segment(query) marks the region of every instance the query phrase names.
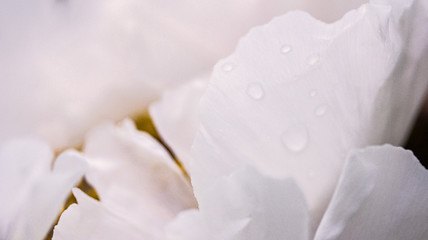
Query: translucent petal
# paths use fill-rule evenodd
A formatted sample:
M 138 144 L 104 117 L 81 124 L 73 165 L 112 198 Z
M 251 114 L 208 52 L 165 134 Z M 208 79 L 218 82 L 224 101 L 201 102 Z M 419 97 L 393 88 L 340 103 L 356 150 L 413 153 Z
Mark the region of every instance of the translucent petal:
M 238 240 L 275 239 L 285 239 L 304 240 L 309 239 L 309 215 L 303 195 L 294 182 L 288 179 L 280 180 L 266 177 L 251 168 L 244 168 L 227 177 L 222 178 L 207 189 L 198 201 L 200 210 L 191 210 L 181 213 L 176 220 L 167 227 L 168 239 L 184 239 L 188 240 L 205 239 L 219 240 L 230 239 Z
M 189 170 L 190 154 L 190 149 L 199 126 L 199 103 L 203 93 L 206 88 L 207 82 L 206 78 L 200 80 L 196 80 L 188 83 L 175 89 L 164 92 L 160 101 L 151 104 L 149 110 L 157 130 L 163 139 L 176 155 L 186 169 Z
M 156 239 L 155 237 L 143 232 L 119 216 L 116 215 L 107 209 L 107 208 L 78 189 L 73 189 L 73 192 L 79 204 L 73 204 L 63 213 L 57 226 L 55 226 L 53 240 L 99 240 L 97 239 L 110 240 L 125 239 L 129 240 Z
M 373 144 L 389 143 L 398 144 L 404 139 L 426 89 L 428 70 L 424 67 L 428 59 L 428 30 L 423 23 L 427 18 L 427 1 L 407 0 L 400 3 L 390 1 L 391 5 L 383 4 L 368 4 L 348 13 L 339 21 L 332 24 L 325 24 L 302 12 L 293 12 L 275 19 L 271 23 L 254 29 L 241 40 L 234 54 L 217 64 L 206 93 L 201 101 L 200 128 L 193 147 L 191 167 L 192 182 L 197 197 L 203 193 L 204 186 L 210 186 L 218 177 L 227 175 L 244 165 L 249 164 L 272 176 L 281 177 L 294 177 L 304 193 L 314 219 L 314 227 L 318 223 L 328 203 L 337 181 L 347 154 L 352 149 Z
M 388 145 L 369 147 L 365 149 L 353 152 L 348 158 L 337 188 L 317 232 L 315 239 L 329 240 L 390 239 L 405 239 L 422 240 L 428 238 L 428 172 L 410 151 Z
M 140 226 L 155 236 L 162 236 L 164 226 L 176 216 L 182 210 L 196 206 L 191 187 L 180 169 L 162 146 L 148 134 L 136 130 L 134 124 L 129 120 L 125 120 L 116 126 L 111 123 L 104 124 L 90 132 L 86 140 L 84 151 L 89 167 L 86 176 L 88 181 L 98 193 L 102 204 L 110 211 L 125 219 L 136 226 Z
M 53 158 L 53 153 L 46 143 L 37 139 L 22 139 L 9 142 L 1 146 L 0 155 L 0 203 L 0 239 L 7 239 L 15 240 L 24 239 L 31 239 L 40 240 L 44 238 L 59 215 L 64 202 L 70 193 L 71 188 L 79 182 L 83 174 L 86 167 L 85 163 L 81 157 L 73 151 L 69 151 L 62 154 L 56 160 L 52 170 L 51 166 Z

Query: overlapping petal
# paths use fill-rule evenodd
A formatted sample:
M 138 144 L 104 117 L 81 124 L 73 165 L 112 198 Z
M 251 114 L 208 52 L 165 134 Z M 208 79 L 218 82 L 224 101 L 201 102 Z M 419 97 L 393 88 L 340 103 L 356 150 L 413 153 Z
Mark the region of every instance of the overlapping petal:
M 149 111 L 157 130 L 165 142 L 177 156 L 187 171 L 189 169 L 191 147 L 199 126 L 199 105 L 202 95 L 205 91 L 207 84 L 207 78 L 203 78 L 183 85 L 175 89 L 163 92 L 161 100 L 150 105 Z
M 409 239 L 422 240 L 428 238 L 428 205 L 428 172 L 411 152 L 391 145 L 373 146 L 353 151 L 348 157 L 333 197 L 316 232 L 314 240 L 337 240 L 386 239 Z M 198 198 L 200 209 L 182 212 L 167 228 L 169 239 L 255 239 L 312 239 L 309 216 L 304 197 L 299 188 L 290 180 L 271 179 L 249 168 L 239 170 L 226 177 L 220 178 Z
M 44 238 L 59 215 L 64 202 L 70 193 L 71 188 L 79 182 L 83 174 L 86 167 L 85 163 L 77 153 L 72 151 L 68 151 L 60 155 L 56 160 L 52 170 L 53 153 L 49 146 L 44 142 L 38 139 L 19 139 L 7 143 L 1 146 L 0 155 L 0 238 L 12 240 L 29 239 L 40 240 Z
M 131 120 L 125 120 L 116 128 L 112 123 L 100 127 L 91 132 L 86 139 L 84 151 L 89 163 L 89 168 L 86 175 L 89 182 L 95 187 L 103 204 L 117 214 L 126 217 L 129 221 L 139 225 L 143 225 L 155 232 L 160 233 L 163 226 L 182 210 L 195 206 L 191 186 L 185 178 L 181 170 L 163 147 L 147 133 L 137 131 Z
M 83 205 L 79 204 L 67 210 L 68 214 L 64 221 L 60 220 L 58 229 L 61 239 L 70 239 L 74 236 L 91 237 L 91 229 L 83 228 L 75 229 L 76 224 L 79 224 L 79 215 L 94 221 L 107 215 L 114 221 L 120 221 L 132 228 L 139 229 L 152 239 L 162 238 L 164 234 L 163 228 L 182 210 L 197 207 L 190 184 L 186 179 L 182 171 L 163 147 L 152 137 L 146 133 L 137 131 L 134 124 L 131 120 L 125 120 L 117 124 L 107 123 L 96 128 L 89 133 L 85 141 L 84 156 L 88 163 L 88 169 L 85 175 L 88 181 L 96 190 L 100 198 L 100 202 L 86 201 L 87 197 L 82 197 Z M 89 204 L 94 205 L 96 209 L 92 212 L 86 213 Z M 114 227 L 111 231 L 118 235 L 123 230 Z M 101 222 L 100 228 L 106 227 L 111 223 Z M 98 234 L 97 230 L 93 232 Z
M 349 240 L 372 239 L 407 239 L 422 240 L 428 238 L 428 182 L 428 171 L 420 164 L 418 160 L 410 151 L 406 151 L 401 148 L 386 145 L 382 146 L 371 147 L 353 152 L 348 159 L 331 202 L 319 226 L 315 239 L 320 240 Z
M 152 239 L 157 239 L 153 236 L 144 232 L 136 226 L 134 226 L 124 219 L 116 215 L 103 205 L 85 194 L 78 189 L 74 189 L 73 193 L 79 203 L 71 205 L 61 216 L 61 223 L 55 227 L 53 240 L 74 240 L 78 239 L 85 240 L 92 240 L 103 239 L 108 240 L 127 239 L 131 240 Z
M 214 183 L 218 177 L 228 175 L 245 164 L 249 164 L 259 169 L 265 174 L 277 177 L 292 176 L 302 189 L 314 218 L 314 227 L 318 223 L 328 203 L 349 150 L 373 144 L 389 143 L 398 144 L 403 141 L 426 88 L 427 69 L 423 68 L 428 56 L 427 46 L 428 30 L 422 22 L 427 19 L 428 8 L 425 0 L 372 2 L 348 13 L 339 21 L 332 24 L 325 24 L 302 12 L 294 12 L 275 19 L 265 26 L 253 29 L 246 37 L 242 38 L 234 54 L 217 64 L 207 91 L 202 100 L 200 129 L 193 147 L 193 161 L 191 165 L 191 175 L 197 198 L 203 195 L 204 188 Z
M 309 213 L 302 193 L 294 182 L 289 179 L 281 180 L 269 178 L 250 168 L 244 168 L 227 177 L 221 178 L 204 192 L 198 200 L 199 210 L 192 210 L 181 213 L 174 222 L 168 226 L 167 231 L 169 239 L 186 240 L 208 239 L 212 240 L 239 239 L 245 240 L 268 239 L 284 239 L 305 240 L 309 239 L 310 220 Z
M 184 212 L 168 229 L 170 239 L 284 239 L 308 239 L 311 235 L 308 210 L 303 201 L 306 197 L 316 227 L 332 194 L 347 153 L 354 148 L 387 142 L 398 144 L 404 139 L 426 88 L 428 53 L 428 31 L 423 24 L 428 18 L 428 4 L 422 0 L 374 0 L 359 9 L 348 13 L 339 21 L 332 24 L 323 23 L 302 12 L 290 13 L 254 30 L 242 40 L 234 54 L 218 64 L 202 106 L 200 131 L 195 144 L 191 171 L 200 209 Z M 42 135 L 58 148 L 78 143 L 84 132 L 102 119 L 118 119 L 144 109 L 159 93 L 159 89 L 182 82 L 208 70 L 216 60 L 232 49 L 237 38 L 252 25 L 293 6 L 274 0 L 260 11 L 260 1 L 213 1 L 194 5 L 164 1 L 93 1 L 88 4 L 73 1 L 43 2 L 10 27 L 0 21 L 0 49 L 6 57 L 0 57 L 0 78 L 7 79 L 0 88 L 2 120 L 1 141 L 17 134 L 34 133 Z M 55 239 L 116 239 L 163 238 L 163 229 L 180 211 L 196 206 L 191 188 L 181 170 L 163 147 L 148 135 L 137 131 L 131 121 L 127 120 L 118 125 L 106 124 L 88 134 L 84 151 L 89 165 L 88 180 L 100 194 L 100 203 L 77 190 L 73 191 L 78 201 L 65 212 L 55 232 Z M 411 156 L 389 146 L 380 149 L 370 149 L 354 154 L 346 167 L 334 196 L 317 232 L 316 239 L 379 239 L 391 233 L 394 237 L 423 239 L 428 231 L 423 223 L 427 221 L 425 174 Z M 3 198 L 0 216 L 0 237 L 15 239 L 41 239 L 49 228 L 70 188 L 80 179 L 84 167 L 77 153 L 69 152 L 59 157 L 51 171 L 52 152 L 44 143 L 31 141 L 6 146 L 0 153 L 0 184 L 11 181 L 11 185 L 0 190 L 2 196 L 19 189 L 16 203 Z M 202 80 L 166 93 L 161 101 L 151 106 L 151 113 L 160 133 L 188 170 L 190 157 L 188 151 L 199 121 L 196 117 L 196 105 L 206 85 Z M 24 1 L 4 1 L 3 5 L 18 9 Z M 335 19 L 330 15 L 322 10 L 314 12 L 324 20 Z M 389 157 L 393 160 L 388 166 L 382 161 L 371 161 Z M 13 14 L 0 15 L 0 20 L 14 19 Z M 294 177 L 302 191 L 292 182 L 283 177 Z M 379 201 L 385 195 L 399 201 Z M 400 177 L 382 175 L 387 169 Z M 392 219 L 384 217 L 388 212 L 400 216 Z M 24 145 L 31 151 L 21 153 L 17 151 Z M 31 207 L 29 196 L 33 197 L 37 207 Z M 363 233 L 356 231 L 355 225 L 362 226 Z M 24 169 L 10 173 L 3 169 Z M 31 163 L 27 160 L 30 155 L 37 160 Z M 334 5 L 347 8 L 347 3 Z M 25 27 L 31 22 L 34 30 Z M 401 184 L 398 190 L 390 186 Z M 416 230 L 408 231 L 412 223 Z M 248 165 L 251 169 L 237 170 Z

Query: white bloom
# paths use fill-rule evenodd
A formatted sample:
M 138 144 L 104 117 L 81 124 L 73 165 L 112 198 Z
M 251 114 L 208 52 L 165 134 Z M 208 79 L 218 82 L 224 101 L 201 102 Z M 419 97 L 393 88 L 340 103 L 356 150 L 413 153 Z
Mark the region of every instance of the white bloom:
M 349 13 L 339 21 L 330 25 L 320 22 L 301 12 L 290 13 L 254 30 L 242 39 L 235 53 L 217 65 L 201 107 L 200 130 L 194 146 L 190 171 L 200 210 L 185 211 L 169 226 L 167 231 L 169 239 L 422 239 L 426 238 L 428 209 L 424 206 L 428 196 L 427 173 L 410 153 L 390 146 L 372 147 L 357 151 L 352 149 L 388 142 L 399 144 L 404 138 L 426 88 L 426 71 L 422 66 L 427 55 L 425 38 L 428 34 L 419 22 L 426 18 L 427 6 L 419 0 L 401 3 L 383 4 L 369 4 Z M 166 92 L 162 101 L 152 106 L 151 111 L 165 141 L 173 147 L 178 146 L 180 156 L 188 159 L 189 138 L 194 135 L 192 131 L 200 122 L 193 117 L 195 104 L 190 104 L 190 115 L 179 114 L 187 99 L 198 99 L 199 91 L 205 86 L 192 83 L 174 92 Z M 170 114 L 171 119 L 191 119 L 184 127 L 161 116 L 168 116 L 168 109 L 175 109 Z M 91 231 L 76 230 L 80 237 L 89 235 Z M 108 232 L 119 234 L 119 225 Z M 64 229 L 74 229 L 65 223 Z M 101 231 L 99 237 L 107 237 Z M 140 225 L 140 231 L 147 229 Z
M 288 6 L 277 0 L 262 1 L 256 0 L 249 2 L 223 0 L 202 3 L 189 1 L 183 2 L 119 0 L 64 1 L 44 0 L 36 2 L 24 0 L 0 0 L 0 143 L 8 145 L 10 140 L 22 135 L 38 135 L 48 142 L 56 151 L 81 143 L 85 133 L 98 123 L 108 119 L 116 120 L 145 111 L 150 102 L 160 96 L 162 90 L 210 71 L 215 62 L 232 51 L 238 38 L 254 25 L 266 22 L 273 16 L 285 12 Z M 38 184 L 37 179 L 28 179 L 28 186 L 18 189 L 27 199 L 20 202 L 10 196 L 13 189 L 6 185 L 14 181 L 19 182 L 28 177 L 15 172 L 16 167 L 33 159 L 29 150 L 27 159 L 18 159 L 12 155 L 1 159 L 2 170 L 13 174 L 3 174 L 0 186 L 5 197 L 0 210 L 5 212 L 0 223 L 0 238 L 11 238 L 38 239 L 42 238 L 60 211 L 59 207 L 74 183 L 47 189 L 51 183 Z M 52 197 L 42 203 L 34 202 L 34 209 L 30 209 L 28 196 L 38 197 L 39 188 L 45 191 L 45 198 Z M 26 212 L 36 211 L 31 219 L 24 218 Z M 15 213 L 16 208 L 24 208 L 23 212 Z M 45 172 L 39 176 L 44 179 L 49 173 Z M 28 162 L 29 168 L 38 162 Z M 70 172 L 79 170 L 70 166 Z M 17 204 L 12 208 L 8 209 L 9 204 Z M 224 5 L 230 6 L 225 12 Z M 46 218 L 44 211 L 50 212 Z M 33 220 L 42 218 L 41 222 Z M 221 21 L 216 20 L 221 15 Z
M 53 152 L 45 142 L 37 139 L 22 139 L 8 142 L 9 143 L 0 146 L 0 239 L 12 240 L 29 239 L 43 239 L 49 231 L 54 223 L 64 203 L 70 192 L 71 188 L 79 182 L 85 170 L 85 166 L 84 162 L 76 152 L 68 151 L 59 156 L 52 168 L 53 160 Z
M 204 80 L 190 83 L 174 91 L 165 92 L 160 102 L 154 104 L 150 109 L 162 137 L 181 159 L 185 168 L 190 171 L 200 210 L 181 211 L 196 207 L 191 188 L 181 169 L 176 165 L 163 147 L 147 134 L 138 132 L 130 121 L 126 120 L 118 125 L 106 124 L 90 132 L 85 143 L 84 156 L 88 164 L 87 179 L 100 194 L 100 201 L 93 200 L 77 189 L 73 191 L 78 202 L 65 211 L 55 229 L 54 239 L 190 239 L 425 239 L 427 233 L 428 209 L 424 204 L 428 199 L 428 174 L 407 151 L 387 145 L 356 150 L 369 145 L 385 143 L 399 144 L 404 139 L 426 88 L 427 30 L 423 24 L 428 18 L 428 5 L 422 0 L 391 1 L 374 0 L 332 24 L 323 23 L 302 12 L 292 12 L 276 19 L 264 26 L 253 29 L 240 43 L 234 54 L 218 63 L 201 105 L 200 120 L 197 116 L 196 105 L 206 86 Z M 225 2 L 208 3 L 194 8 L 177 3 L 171 8 L 159 2 L 112 1 L 103 5 L 93 0 L 93 8 L 84 8 L 82 3 L 68 2 L 55 5 L 48 3 L 39 6 L 43 13 L 56 12 L 58 7 L 67 7 L 69 16 L 83 16 L 88 27 L 68 23 L 68 15 L 47 14 L 37 20 L 34 25 L 55 21 L 42 31 L 53 45 L 63 50 L 60 39 L 68 44 L 85 43 L 82 52 L 66 51 L 64 61 L 57 69 L 42 68 L 41 75 L 35 73 L 36 79 L 67 77 L 53 85 L 59 97 L 52 100 L 39 96 L 52 91 L 41 88 L 40 92 L 26 89 L 35 104 L 54 110 L 17 113 L 20 118 L 40 114 L 40 118 L 18 131 L 40 133 L 55 143 L 57 147 L 77 142 L 86 130 L 104 118 L 118 119 L 145 107 L 158 93 L 144 95 L 147 85 L 156 89 L 175 81 L 181 82 L 207 72 L 214 61 L 231 49 L 234 40 L 229 40 L 228 19 L 243 31 L 254 23 L 242 24 L 234 18 L 247 19 L 240 14 L 241 1 L 229 2 L 231 9 L 219 15 Z M 0 226 L 11 226 L 9 231 L 18 239 L 29 236 L 40 240 L 41 233 L 33 234 L 34 222 L 20 220 Z M 51 30 L 65 23 L 76 33 L 89 31 L 91 45 L 76 37 L 71 41 Z M 88 79 L 109 94 L 97 97 L 92 87 L 87 89 L 80 83 Z M 24 70 L 17 83 L 5 81 L 6 93 L 28 81 Z M 48 52 L 35 62 L 53 66 L 56 51 Z M 259 1 L 254 0 L 244 7 L 250 13 L 258 11 Z M 44 37 L 42 33 L 29 48 L 37 52 Z M 11 66 L 0 75 L 12 76 L 16 73 Z M 21 106 L 32 106 L 33 101 L 19 98 Z M 199 132 L 190 155 L 189 149 L 197 128 Z M 100 64 L 86 72 L 85 67 L 101 59 Z M 313 14 L 331 20 L 324 10 Z M 283 9 L 267 7 L 269 15 Z M 105 20 L 113 25 L 113 30 L 100 24 Z M 46 231 L 47 222 L 42 222 L 39 232 Z M 67 69 L 77 63 L 78 73 Z M 11 105 L 5 104 L 4 112 L 11 113 Z M 5 124 L 10 127 L 10 135 L 16 134 L 12 124 Z M 11 36 L 5 42 L 13 40 L 13 30 L 7 29 Z M 34 188 L 30 187 L 22 193 L 27 196 Z M 123 30 L 125 34 L 116 36 L 117 28 Z M 22 219 L 22 213 L 11 213 L 18 219 Z M 47 208 L 54 217 L 55 206 Z M 185 24 L 194 19 L 202 20 L 194 24 Z M 77 86 L 75 95 L 68 86 Z M 6 103 L 13 94 L 4 94 Z M 149 23 L 140 29 L 139 21 Z M 70 183 L 58 192 L 68 191 Z M 123 83 L 117 83 L 117 77 L 123 77 Z M 73 72 L 72 77 L 61 72 Z M 241 33 L 229 35 L 234 39 Z M 167 236 L 163 230 L 168 223 Z

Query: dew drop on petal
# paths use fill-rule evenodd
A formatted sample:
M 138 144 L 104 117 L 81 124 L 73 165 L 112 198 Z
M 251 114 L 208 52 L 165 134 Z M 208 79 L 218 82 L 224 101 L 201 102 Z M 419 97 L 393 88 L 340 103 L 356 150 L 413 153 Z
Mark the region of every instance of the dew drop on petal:
M 310 65 L 314 65 L 319 62 L 320 56 L 317 54 L 311 54 L 307 59 L 308 64 Z
M 281 48 L 281 52 L 282 54 L 286 54 L 290 52 L 291 52 L 292 48 L 291 45 L 285 44 L 287 45 L 283 45 Z
M 325 115 L 325 114 L 327 110 L 327 106 L 323 104 L 321 105 L 319 105 L 315 110 L 315 115 L 320 117 L 324 115 Z
M 284 132 L 281 137 L 281 140 L 284 146 L 289 150 L 295 152 L 299 152 L 303 150 L 307 146 L 309 139 L 307 128 L 302 124 L 298 124 L 291 127 Z
M 262 85 L 258 83 L 249 83 L 247 87 L 247 95 L 256 100 L 259 100 L 263 98 L 264 96 L 264 91 Z
M 226 72 L 230 72 L 234 69 L 234 65 L 231 63 L 225 63 L 224 65 L 223 63 L 222 70 Z

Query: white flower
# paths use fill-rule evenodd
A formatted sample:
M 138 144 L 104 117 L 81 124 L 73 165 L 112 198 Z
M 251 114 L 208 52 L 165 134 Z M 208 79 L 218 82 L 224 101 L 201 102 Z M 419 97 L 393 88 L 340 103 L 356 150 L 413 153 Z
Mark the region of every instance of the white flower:
M 24 0 L 0 0 L 0 143 L 7 149 L 13 139 L 28 135 L 41 137 L 57 152 L 65 148 L 80 144 L 86 132 L 104 120 L 118 120 L 146 111 L 149 104 L 160 96 L 163 90 L 210 71 L 215 62 L 231 52 L 240 36 L 254 25 L 266 22 L 273 16 L 285 12 L 287 5 L 276 0 L 246 2 L 244 8 L 241 1 L 215 1 L 202 3 L 189 1 L 173 3 L 169 1 L 103 0 L 79 1 L 44 0 L 35 2 Z M 36 153 L 45 151 L 46 143 L 21 146 L 21 150 L 28 153 L 25 159 L 14 157 L 12 153 L 0 159 L 1 170 L 8 173 L 1 176 L 0 188 L 2 195 L 0 231 L 0 239 L 42 239 L 59 213 L 63 201 L 78 178 L 63 183 L 61 179 L 69 175 L 59 176 L 46 170 L 52 163 L 49 157 L 43 164 L 43 172 L 37 172 L 38 177 L 34 179 L 19 173 L 19 167 L 26 162 L 28 168 L 38 163 Z M 81 173 L 80 166 L 70 165 L 67 171 Z M 13 191 L 19 192 L 26 199 L 16 201 Z M 57 187 L 46 181 L 39 182 L 39 178 L 59 182 Z M 30 201 L 30 197 L 43 199 Z M 18 185 L 25 180 L 27 185 Z M 227 12 L 222 8 L 229 5 Z M 27 171 L 40 171 L 36 168 Z M 216 20 L 221 15 L 221 21 Z M 34 216 L 28 217 L 29 212 Z
M 428 31 L 423 24 L 428 18 L 428 4 L 422 0 L 374 0 L 331 24 L 323 23 L 302 12 L 293 12 L 275 19 L 267 25 L 253 29 L 239 44 L 234 54 L 218 63 L 208 86 L 202 81 L 191 82 L 175 91 L 165 92 L 161 101 L 151 106 L 150 111 L 163 139 L 181 159 L 184 169 L 190 172 L 199 209 L 186 210 L 197 206 L 185 174 L 160 144 L 147 134 L 137 131 L 131 121 L 126 120 L 116 126 L 112 123 L 105 124 L 90 132 L 86 139 L 83 156 L 88 165 L 86 177 L 101 196 L 98 202 L 77 189 L 72 190 L 79 203 L 71 206 L 63 213 L 54 233 L 54 240 L 90 239 L 311 239 L 426 239 L 427 233 L 428 210 L 424 203 L 428 200 L 428 174 L 408 151 L 388 145 L 359 149 L 366 146 L 387 143 L 398 145 L 403 141 L 426 89 L 428 72 L 424 67 L 428 54 Z M 90 88 L 82 98 L 83 114 L 69 114 L 82 117 L 82 126 L 69 129 L 58 112 L 60 128 L 77 132 L 73 137 L 64 131 L 64 139 L 53 138 L 66 145 L 80 138 L 87 129 L 103 118 L 118 119 L 135 111 L 133 103 L 150 80 L 159 80 L 160 85 L 192 79 L 208 70 L 215 59 L 228 52 L 221 37 L 217 37 L 229 23 L 218 17 L 224 1 L 204 5 L 193 12 L 201 22 L 183 28 L 174 20 L 179 19 L 186 23 L 193 17 L 186 4 L 167 7 L 164 3 L 112 1 L 97 9 L 99 1 L 93 1 L 95 12 L 90 9 L 81 16 L 106 18 L 131 36 L 129 46 L 136 46 L 136 52 L 154 49 L 152 54 L 115 59 L 115 40 L 95 49 L 110 57 L 91 74 L 97 83 L 105 83 L 100 76 L 105 76 L 111 95 L 98 98 Z M 100 106 L 107 112 L 110 104 L 116 104 L 122 91 L 131 93 L 117 106 L 128 105 L 117 113 L 101 115 L 91 113 Z M 149 24 L 141 31 L 128 16 L 157 20 L 170 31 L 159 31 L 156 24 Z M 96 41 L 112 33 L 93 20 L 87 24 L 94 32 Z M 203 61 L 200 54 L 211 53 L 211 43 L 224 50 L 215 49 L 215 56 Z M 80 13 L 80 3 L 67 2 L 54 6 L 68 7 Z M 200 97 L 206 88 L 198 118 L 196 107 Z M 259 2 L 252 1 L 244 7 L 251 12 Z M 189 149 L 196 129 L 199 129 L 191 155 Z M 330 15 L 320 10 L 314 14 L 328 20 Z M 17 239 L 29 236 L 39 239 L 41 235 L 29 233 L 24 236 L 17 235 Z M 207 17 L 204 8 L 220 10 Z M 175 41 L 164 40 L 164 33 L 177 37 Z M 223 17 L 240 13 L 233 7 Z M 10 224 L 16 233 L 20 234 L 20 224 Z M 44 10 L 50 12 L 52 4 L 42 4 Z M 113 80 L 124 75 L 124 85 Z M 23 221 L 28 230 L 37 225 Z M 137 43 L 142 39 L 147 40 L 143 48 Z M 240 8 L 240 1 L 228 3 Z M 193 33 L 201 33 L 201 37 L 192 38 Z M 144 15 L 135 14 L 139 11 L 146 11 Z M 171 14 L 175 6 L 177 15 Z M 63 100 L 66 105 L 74 101 Z M 87 49 L 92 50 L 97 41 Z

